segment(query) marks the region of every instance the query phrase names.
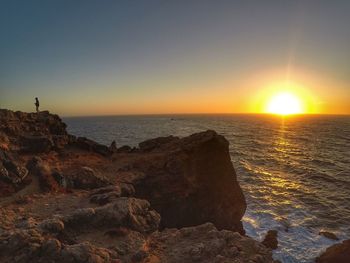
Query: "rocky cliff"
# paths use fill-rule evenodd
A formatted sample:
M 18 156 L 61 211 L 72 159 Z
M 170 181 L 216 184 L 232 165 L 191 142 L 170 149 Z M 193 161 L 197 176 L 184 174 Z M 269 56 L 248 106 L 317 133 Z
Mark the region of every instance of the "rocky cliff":
M 246 208 L 245 200 L 229 156 L 227 140 L 213 131 L 198 133 L 185 138 L 169 137 L 153 139 L 140 143 L 138 148 L 123 147 L 119 149 L 102 145 L 85 138 L 77 138 L 66 133 L 65 125 L 58 116 L 43 112 L 38 114 L 0 110 L 0 185 L 2 210 L 0 214 L 0 262 L 273 262 L 270 249 L 248 237 L 244 236 L 241 220 Z
M 341 243 L 330 246 L 327 250 L 318 257 L 316 259 L 316 263 L 345 263 L 350 262 L 350 239 L 346 240 Z

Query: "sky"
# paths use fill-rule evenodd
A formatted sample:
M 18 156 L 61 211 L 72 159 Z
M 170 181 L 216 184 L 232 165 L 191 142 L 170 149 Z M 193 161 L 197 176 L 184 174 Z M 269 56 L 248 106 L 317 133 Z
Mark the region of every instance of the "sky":
M 196 113 L 248 113 L 263 112 L 270 97 L 282 90 L 289 90 L 303 101 L 307 113 L 350 114 L 350 1 L 346 0 L 263 0 L 226 1 L 222 0 L 175 0 L 171 1 L 155 0 L 136 1 L 94 0 L 66 0 L 38 1 L 0 0 L 0 107 L 16 110 L 35 111 L 34 98 L 39 97 L 41 109 L 67 116 L 125 114 Z

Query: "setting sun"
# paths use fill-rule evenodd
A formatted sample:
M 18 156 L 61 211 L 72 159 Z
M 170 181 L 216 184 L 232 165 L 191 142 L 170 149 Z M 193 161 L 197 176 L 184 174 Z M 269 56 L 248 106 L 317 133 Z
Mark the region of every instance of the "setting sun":
M 282 92 L 273 96 L 270 100 L 267 105 L 266 111 L 269 113 L 282 115 L 297 114 L 303 113 L 303 109 L 301 101 L 297 96 L 291 93 L 287 92 Z

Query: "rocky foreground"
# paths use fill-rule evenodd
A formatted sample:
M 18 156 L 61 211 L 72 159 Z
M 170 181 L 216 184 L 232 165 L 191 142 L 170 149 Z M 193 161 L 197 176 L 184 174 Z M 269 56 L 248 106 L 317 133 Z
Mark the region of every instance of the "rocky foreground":
M 278 246 L 273 239 L 271 245 L 262 244 L 244 235 L 241 219 L 246 209 L 245 200 L 230 159 L 227 140 L 213 131 L 202 132 L 181 139 L 172 136 L 153 139 L 140 143 L 138 148 L 105 146 L 85 138 L 76 137 L 68 134 L 65 125 L 58 116 L 43 112 L 38 114 L 0 110 L 0 262 L 116 262 L 170 262 L 274 262 L 270 247 Z M 318 262 L 333 262 L 321 257 Z

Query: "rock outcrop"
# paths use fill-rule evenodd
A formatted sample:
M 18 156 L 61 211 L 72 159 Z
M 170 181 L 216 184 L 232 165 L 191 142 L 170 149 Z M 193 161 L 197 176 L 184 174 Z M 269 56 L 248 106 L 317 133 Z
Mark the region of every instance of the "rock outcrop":
M 149 200 L 152 205 L 162 216 L 161 226 L 166 227 L 181 227 L 199 225 L 210 221 L 219 229 L 228 229 L 244 233 L 241 220 L 246 208 L 245 198 L 237 181 L 236 174 L 229 156 L 228 141 L 222 136 L 213 131 L 206 131 L 181 139 L 174 137 L 160 138 L 140 143 L 140 150 L 153 153 L 155 157 L 149 162 L 139 164 L 144 176 L 133 182 L 136 190 L 136 196 Z
M 78 191 L 73 194 L 55 194 L 51 193 L 35 196 L 33 202 L 24 207 L 16 203 L 8 205 L 6 209 L 2 209 L 0 219 L 0 262 L 8 263 L 17 262 L 54 262 L 59 263 L 72 262 L 77 263 L 90 262 L 94 263 L 107 262 L 113 263 L 118 262 L 135 263 L 166 262 L 170 263 L 185 262 L 252 262 L 273 263 L 271 250 L 251 238 L 243 236 L 236 232 L 225 230 L 220 231 L 211 223 L 186 228 L 158 230 L 160 215 L 152 209 L 148 201 L 128 196 L 134 191 L 126 185 L 116 185 L 115 189 L 111 186 L 94 190 L 92 192 Z M 115 192 L 114 198 L 103 205 L 95 206 L 90 197 L 106 194 L 105 193 Z M 47 211 L 48 207 L 56 212 Z
M 84 137 L 78 137 L 74 142 L 75 145 L 82 149 L 89 151 L 95 152 L 100 154 L 104 156 L 108 156 L 112 154 L 113 151 L 108 147 L 104 145 L 98 143 Z
M 108 181 L 109 180 L 101 175 L 96 174 L 96 173 L 92 168 L 85 166 L 83 167 L 79 167 L 73 170 L 66 174 L 66 180 L 68 181 L 68 185 L 73 188 L 80 189 L 93 189 L 98 188 L 112 184 Z
M 350 259 L 350 240 L 346 240 L 342 242 L 342 243 L 331 246 L 322 254 L 317 258 L 316 259 L 316 263 L 348 263 Z
M 14 203 L 1 211 L 0 224 L 0 262 L 112 262 L 133 262 L 134 254 L 139 251 L 146 242 L 147 236 L 158 229 L 160 218 L 159 214 L 152 209 L 148 201 L 124 196 L 131 194 L 133 190 L 124 185 L 98 189 L 91 192 L 77 192 L 73 194 L 57 194 L 51 193 L 35 196 L 35 201 L 25 206 Z M 90 195 L 95 196 L 105 194 L 103 193 L 113 191 L 117 193 L 116 198 L 103 205 L 96 206 L 89 201 Z M 48 205 L 57 212 L 46 211 Z M 121 227 L 125 233 L 121 235 Z M 29 210 L 31 216 L 28 218 Z
M 266 235 L 263 241 L 262 242 L 263 245 L 269 248 L 273 249 L 277 249 L 278 245 L 278 241 L 277 238 L 278 234 L 277 230 L 269 230 Z
M 66 124 L 62 122 L 58 115 L 53 115 L 46 111 L 38 113 L 32 113 L 16 112 L 0 109 L 0 143 L 3 149 L 32 153 L 48 152 L 52 149 L 59 149 L 65 146 L 69 142 L 69 137 L 66 128 Z
M 201 262 L 205 263 L 220 262 L 271 262 L 271 251 L 265 247 L 250 238 L 242 236 L 236 232 L 226 231 L 227 230 L 220 231 L 216 229 L 214 225 L 210 223 L 197 226 L 179 229 L 167 229 L 161 232 L 156 232 L 151 235 L 149 243 L 150 252 L 148 258 L 155 260 L 147 262 L 166 262 L 170 263 L 187 262 Z
M 164 262 L 273 262 L 271 250 L 258 242 L 245 236 L 241 221 L 246 208 L 245 200 L 230 159 L 227 140 L 213 131 L 207 131 L 184 138 L 172 137 L 157 138 L 140 143 L 139 148 L 121 147 L 108 147 L 85 138 L 77 138 L 67 133 L 65 125 L 58 116 L 43 112 L 38 114 L 0 110 L 0 201 L 2 205 L 0 213 L 0 262 L 75 262 L 98 263 L 103 262 L 149 263 Z

